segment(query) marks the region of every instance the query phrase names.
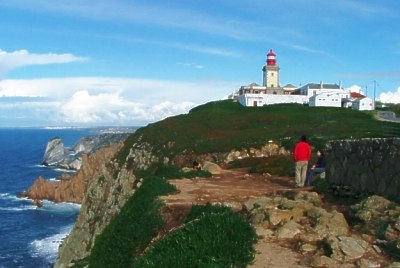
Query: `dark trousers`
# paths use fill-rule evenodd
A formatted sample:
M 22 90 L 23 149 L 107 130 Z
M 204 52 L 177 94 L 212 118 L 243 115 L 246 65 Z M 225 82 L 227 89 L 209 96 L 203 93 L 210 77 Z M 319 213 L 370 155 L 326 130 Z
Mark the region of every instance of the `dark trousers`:
M 325 172 L 325 168 L 313 168 L 308 171 L 306 182 L 305 184 L 308 186 L 311 186 L 313 181 L 313 178 L 315 174 L 319 174 Z

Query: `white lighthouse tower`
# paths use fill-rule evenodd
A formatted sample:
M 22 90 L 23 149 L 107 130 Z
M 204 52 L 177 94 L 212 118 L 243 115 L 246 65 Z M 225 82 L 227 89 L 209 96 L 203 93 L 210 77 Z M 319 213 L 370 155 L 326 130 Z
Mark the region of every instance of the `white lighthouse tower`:
M 268 88 L 280 88 L 279 81 L 279 72 L 280 68 L 277 66 L 276 61 L 276 55 L 271 49 L 267 55 L 266 65 L 263 68 L 263 86 L 267 87 Z

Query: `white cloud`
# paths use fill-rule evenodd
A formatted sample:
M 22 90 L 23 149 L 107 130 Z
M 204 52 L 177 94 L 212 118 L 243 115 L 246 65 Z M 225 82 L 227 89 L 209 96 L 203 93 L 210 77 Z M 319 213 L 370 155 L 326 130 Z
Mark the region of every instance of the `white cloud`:
M 205 67 L 205 66 L 200 64 L 194 63 L 184 63 L 180 62 L 177 64 L 185 67 L 186 67 L 198 69 L 204 69 Z
M 346 89 L 349 90 L 347 91 L 358 93 L 363 94 L 363 91 L 361 87 L 357 85 L 354 85 Z
M 0 75 L 3 75 L 9 71 L 18 68 L 26 66 L 35 65 L 56 64 L 67 63 L 87 60 L 82 57 L 78 57 L 71 54 L 53 54 L 55 53 L 39 54 L 31 53 L 26 50 L 21 50 L 10 52 L 5 51 L 0 48 Z
M 13 113 L 24 115 L 31 118 L 25 120 L 33 124 L 40 122 L 43 126 L 43 121 L 47 119 L 48 125 L 141 125 L 160 120 L 169 116 L 185 113 L 195 106 L 210 101 L 219 99 L 238 88 L 238 84 L 231 82 L 206 80 L 200 81 L 177 81 L 99 77 L 73 77 L 69 78 L 52 78 L 25 80 L 8 80 L 0 81 L 0 111 L 9 122 L 2 120 L 1 125 L 17 124 L 13 120 Z M 7 108 L 2 104 L 7 104 Z
M 400 86 L 399 88 L 398 86 L 397 91 L 391 92 L 384 92 L 380 94 L 379 98 L 381 102 L 386 103 L 400 103 Z

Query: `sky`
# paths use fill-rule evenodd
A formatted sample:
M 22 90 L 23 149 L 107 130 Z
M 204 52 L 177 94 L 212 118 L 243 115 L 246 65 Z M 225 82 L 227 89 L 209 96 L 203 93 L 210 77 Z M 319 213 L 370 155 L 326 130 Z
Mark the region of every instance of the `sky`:
M 331 1 L 309 0 L 245 0 L 241 1 L 223 0 L 152 0 L 13 0 L 0 2 L 0 127 L 45 126 L 142 126 L 170 116 L 187 112 L 197 105 L 226 98 L 240 87 L 254 82 L 262 85 L 262 69 L 270 48 L 277 54 L 281 86 L 291 83 L 296 86 L 312 83 L 341 83 L 346 89 L 357 91 L 385 102 L 400 103 L 400 0 L 341 0 Z

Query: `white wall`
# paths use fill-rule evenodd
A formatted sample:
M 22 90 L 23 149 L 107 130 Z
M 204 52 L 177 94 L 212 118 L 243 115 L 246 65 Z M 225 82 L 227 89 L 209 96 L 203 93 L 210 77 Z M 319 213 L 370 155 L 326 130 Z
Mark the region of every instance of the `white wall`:
M 283 103 L 290 103 L 307 104 L 308 100 L 307 96 L 301 95 L 283 95 L 263 94 L 243 94 L 245 95 L 240 95 L 238 99 L 239 103 L 243 105 L 244 106 L 253 106 L 253 102 L 256 101 L 262 100 L 262 105 L 267 105 Z
M 318 95 L 310 97 L 309 104 L 310 107 L 341 107 L 342 103 L 342 99 L 340 94 L 331 94 L 323 93 Z
M 365 97 L 364 99 L 358 100 L 353 103 L 353 109 L 362 110 L 374 110 L 374 106 L 373 99 L 369 98 L 370 97 Z

